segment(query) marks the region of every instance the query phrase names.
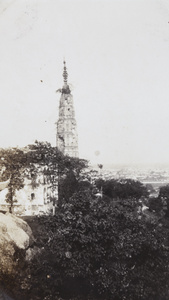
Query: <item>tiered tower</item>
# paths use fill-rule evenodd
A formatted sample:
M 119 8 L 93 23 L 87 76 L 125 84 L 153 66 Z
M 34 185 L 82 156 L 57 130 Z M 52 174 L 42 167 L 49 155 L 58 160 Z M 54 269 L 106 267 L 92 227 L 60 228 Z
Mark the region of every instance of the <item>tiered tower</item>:
M 73 97 L 71 93 L 70 88 L 67 82 L 68 76 L 67 70 L 66 67 L 66 63 L 64 60 L 63 78 L 64 82 L 63 87 L 60 91 L 61 93 L 59 108 L 59 118 L 57 122 L 57 127 L 56 144 L 58 148 L 63 154 L 68 155 L 72 157 L 78 157 L 78 142 L 77 127 L 75 118 L 75 114 L 73 102 Z

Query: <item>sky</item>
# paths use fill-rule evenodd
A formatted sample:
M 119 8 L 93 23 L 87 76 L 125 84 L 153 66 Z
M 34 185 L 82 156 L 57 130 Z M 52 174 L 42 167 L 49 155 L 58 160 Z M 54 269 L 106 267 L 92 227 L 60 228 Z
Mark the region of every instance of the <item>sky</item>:
M 63 86 L 63 59 L 66 59 L 68 74 L 68 81 L 72 87 L 79 140 L 79 152 L 80 158 L 87 158 L 91 163 L 114 164 L 169 163 L 169 4 L 168 0 L 25 0 L 0 0 L 0 143 L 0 147 L 25 146 L 37 140 L 50 142 L 54 147 L 56 140 L 56 126 L 60 95 L 55 91 Z

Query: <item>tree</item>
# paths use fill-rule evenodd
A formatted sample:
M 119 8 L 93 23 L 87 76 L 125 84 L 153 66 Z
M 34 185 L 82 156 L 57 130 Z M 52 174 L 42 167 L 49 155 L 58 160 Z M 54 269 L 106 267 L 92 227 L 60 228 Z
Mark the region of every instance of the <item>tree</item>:
M 70 170 L 66 175 L 64 178 L 60 178 L 59 187 L 59 199 L 62 204 L 64 199 L 67 203 L 68 202 L 70 197 L 77 191 L 78 181 L 72 170 Z M 62 202 L 61 200 L 62 198 Z
M 157 213 L 158 214 L 159 214 L 163 213 L 164 201 L 163 202 L 162 198 L 158 197 L 153 197 L 148 199 L 148 204 L 150 211 L 153 211 Z
M 69 199 L 73 194 L 76 190 L 79 181 L 81 177 L 81 173 L 83 169 L 84 169 L 88 166 L 88 162 L 86 160 L 67 156 L 65 156 L 59 151 L 57 147 L 52 147 L 50 143 L 46 142 L 40 142 L 36 141 L 35 144 L 29 145 L 28 148 L 27 159 L 29 162 L 29 167 L 31 171 L 31 174 L 37 175 L 39 168 L 44 168 L 44 174 L 48 174 L 48 177 L 54 178 L 55 185 L 58 185 L 58 202 L 61 203 L 63 199 Z M 56 188 L 54 185 L 53 183 L 53 187 Z
M 37 274 L 42 274 L 40 280 L 41 286 L 51 292 L 51 297 L 57 293 L 65 299 L 107 299 L 114 299 L 119 300 L 124 299 L 137 300 L 146 299 L 153 300 L 162 299 L 167 300 L 169 297 L 169 291 L 168 278 L 169 274 L 168 231 L 164 230 L 163 225 L 158 223 L 155 219 L 149 219 L 137 214 L 138 204 L 137 199 L 130 198 L 107 202 L 105 199 L 93 199 L 92 194 L 88 191 L 80 191 L 72 196 L 69 201 L 58 208 L 56 217 L 38 220 L 46 227 L 44 231 L 48 233 L 48 241 L 45 245 L 44 251 L 40 253 L 33 263 L 29 266 L 31 274 L 30 281 L 33 285 Z M 46 280 L 46 273 L 49 277 L 48 283 Z
M 103 167 L 103 165 L 102 164 L 98 164 L 99 169 L 102 169 Z
M 16 191 L 19 190 L 24 187 L 24 178 L 23 173 L 24 167 L 26 163 L 26 158 L 25 153 L 21 150 L 17 148 L 10 148 L 8 149 L 0 149 L 0 166 L 3 170 L 2 174 L 1 175 L 1 179 L 6 179 L 10 178 L 9 184 L 8 187 L 8 191 L 6 195 L 6 202 L 10 204 L 9 210 L 12 214 L 14 203 L 18 201 L 15 198 Z
M 152 184 L 146 184 L 146 189 L 147 187 L 148 192 L 153 193 L 155 192 L 155 190 Z
M 98 179 L 97 181 L 96 179 L 96 187 L 103 190 L 103 194 L 109 197 L 110 198 L 118 198 L 123 199 L 131 197 L 134 198 L 138 199 L 142 196 L 148 197 L 148 192 L 146 188 L 141 182 L 132 180 L 130 179 L 125 179 L 117 180 L 113 179 L 109 180 Z
M 165 211 L 166 218 L 167 217 L 169 217 L 169 185 L 164 186 L 160 187 L 159 192 L 158 198 L 160 202 L 160 200 L 161 200 L 163 207 L 163 208 Z
M 37 185 L 36 179 L 39 173 L 39 172 L 44 174 L 52 184 L 52 189 L 55 190 L 58 185 L 59 195 L 59 200 L 62 201 L 63 195 L 68 195 L 65 197 L 71 197 L 75 189 L 73 191 L 73 186 L 71 187 L 69 183 L 70 179 L 74 178 L 74 183 L 80 181 L 80 175 L 83 169 L 87 167 L 88 164 L 86 160 L 65 156 L 59 151 L 57 147 L 52 147 L 50 143 L 46 142 L 41 142 L 35 141 L 35 143 L 27 146 L 22 150 L 18 148 L 0 149 L 0 158 L 1 176 L 1 180 L 10 178 L 10 182 L 8 188 L 8 192 L 6 197 L 6 201 L 10 204 L 10 211 L 12 211 L 14 203 L 17 201 L 14 196 L 15 196 L 16 191 L 24 187 L 24 181 L 25 177 L 31 179 L 32 183 L 32 187 L 36 187 Z M 65 180 L 67 180 L 66 185 L 62 185 Z M 56 200 L 54 198 L 54 203 Z
M 98 165 L 100 172 L 99 172 L 101 176 L 101 171 L 103 168 L 103 164 L 98 164 Z

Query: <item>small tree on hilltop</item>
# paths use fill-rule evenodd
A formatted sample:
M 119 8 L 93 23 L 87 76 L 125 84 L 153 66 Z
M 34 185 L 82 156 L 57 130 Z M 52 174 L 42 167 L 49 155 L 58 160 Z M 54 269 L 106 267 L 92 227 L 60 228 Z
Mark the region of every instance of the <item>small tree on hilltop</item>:
M 4 170 L 1 176 L 1 179 L 6 179 L 10 178 L 9 184 L 8 187 L 8 191 L 6 195 L 6 202 L 10 204 L 9 209 L 9 210 L 12 214 L 14 203 L 18 201 L 15 198 L 16 191 L 19 190 L 24 187 L 24 180 L 23 173 L 24 167 L 26 163 L 26 157 L 23 151 L 17 148 L 11 148 L 7 149 L 1 149 L 0 152 L 0 167 L 4 169 Z

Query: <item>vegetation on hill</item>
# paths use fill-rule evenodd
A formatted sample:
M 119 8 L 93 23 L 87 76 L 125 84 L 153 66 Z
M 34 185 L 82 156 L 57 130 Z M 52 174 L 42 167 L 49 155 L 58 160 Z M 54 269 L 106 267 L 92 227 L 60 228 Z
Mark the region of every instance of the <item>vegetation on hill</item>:
M 47 216 L 31 218 L 28 222 L 31 226 L 36 239 L 36 244 L 41 250 L 39 254 L 31 261 L 25 262 L 23 258 L 24 253 L 20 253 L 17 270 L 14 283 L 10 281 L 10 289 L 12 289 L 17 300 L 46 299 L 50 300 L 57 299 L 74 299 L 72 300 L 85 299 L 114 299 L 119 300 L 124 299 L 139 300 L 143 299 L 156 300 L 167 300 L 169 297 L 169 286 L 168 282 L 169 274 L 169 226 L 165 219 L 160 221 L 159 218 L 150 216 L 139 212 L 139 204 L 138 200 L 134 198 L 126 199 L 113 199 L 107 202 L 107 197 L 99 198 L 94 197 L 91 191 L 84 189 L 73 194 L 68 203 L 64 201 L 58 208 L 56 216 L 52 217 Z
M 81 171 L 88 166 L 88 162 L 86 160 L 77 158 L 71 158 L 62 154 L 56 147 L 52 147 L 50 143 L 46 142 L 39 142 L 37 141 L 33 144 L 29 145 L 23 149 L 15 148 L 0 149 L 0 167 L 1 171 L 0 176 L 0 180 L 5 180 L 10 179 L 8 187 L 8 192 L 6 196 L 6 202 L 10 204 L 10 212 L 13 212 L 13 207 L 17 199 L 15 198 L 16 192 L 24 187 L 24 180 L 26 177 L 31 178 L 32 182 L 32 186 L 35 187 L 36 183 L 36 179 L 38 175 L 39 171 L 41 171 L 50 178 L 51 184 L 53 184 L 53 190 L 55 187 L 55 183 L 59 181 L 59 195 L 61 195 L 61 199 L 64 192 L 64 180 L 71 175 L 78 182 L 80 175 Z M 68 184 L 66 189 L 68 190 Z
M 161 186 L 159 190 L 159 193 L 157 197 L 149 198 L 148 203 L 150 211 L 154 212 L 158 215 L 160 215 L 167 218 L 169 217 L 169 185 L 164 185 L 166 186 Z
M 123 179 L 119 180 L 113 179 L 109 180 L 97 179 L 95 185 L 96 183 L 96 187 L 100 190 L 102 189 L 103 194 L 110 198 L 114 198 L 112 199 L 118 198 L 122 199 L 131 198 L 139 199 L 140 198 L 143 196 L 148 197 L 148 193 L 147 189 L 141 182 L 130 179 Z
M 55 216 L 32 217 L 27 218 L 36 239 L 36 246 L 40 249 L 32 260 L 25 260 L 25 251 L 20 251 L 16 256 L 17 267 L 14 274 L 9 276 L 0 273 L 0 283 L 13 292 L 14 300 L 59 300 L 63 299 L 74 300 L 165 300 L 169 300 L 169 224 L 167 213 L 159 214 L 158 209 L 164 210 L 164 201 L 168 210 L 169 196 L 169 186 L 160 188 L 159 198 L 154 199 L 149 197 L 147 190 L 140 182 L 131 180 L 104 180 L 100 179 L 92 183 L 81 173 L 87 165 L 87 161 L 63 156 L 58 150 L 47 143 L 36 142 L 34 145 L 30 145 L 22 154 L 27 156 L 23 163 L 36 176 L 39 167 L 44 166 L 44 172 L 51 176 L 57 176 L 59 183 L 59 201 Z M 146 199 L 149 210 L 142 210 L 142 198 Z M 96 190 L 102 192 L 97 194 Z

